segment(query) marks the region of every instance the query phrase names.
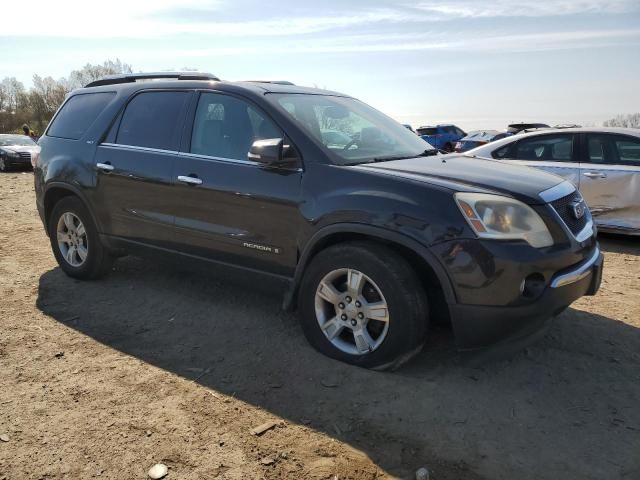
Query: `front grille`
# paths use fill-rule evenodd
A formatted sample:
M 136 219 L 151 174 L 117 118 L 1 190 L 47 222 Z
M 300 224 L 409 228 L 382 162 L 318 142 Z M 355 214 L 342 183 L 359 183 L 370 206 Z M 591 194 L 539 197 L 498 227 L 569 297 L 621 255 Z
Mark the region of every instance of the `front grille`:
M 28 162 L 32 161 L 31 160 L 31 153 L 29 152 L 18 152 L 18 154 L 21 160 Z
M 571 194 L 551 202 L 551 205 L 555 210 L 573 234 L 576 235 L 583 230 L 587 223 L 589 214 L 588 215 L 587 207 L 581 195 L 577 190 Z M 573 211 L 572 204 L 578 203 L 582 202 L 585 211 L 582 217 L 578 219 L 576 219 Z

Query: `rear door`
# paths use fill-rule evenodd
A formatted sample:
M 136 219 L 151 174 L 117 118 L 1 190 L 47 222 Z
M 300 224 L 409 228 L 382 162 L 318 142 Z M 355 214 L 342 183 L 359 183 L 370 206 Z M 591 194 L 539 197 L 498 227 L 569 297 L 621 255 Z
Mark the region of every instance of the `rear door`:
M 138 92 L 129 102 L 115 123 L 105 141 L 97 147 L 95 161 L 98 174 L 95 196 L 96 205 L 100 205 L 105 233 L 130 241 L 159 246 L 170 247 L 173 236 L 175 185 L 172 175 L 174 164 L 177 157 L 188 101 L 194 92 L 184 91 L 156 91 Z
M 581 179 L 581 192 L 591 210 L 598 225 L 615 230 L 626 231 L 631 230 L 640 231 L 640 138 L 629 135 L 606 133 L 587 133 L 585 137 L 584 160 L 580 165 Z
M 176 240 L 181 251 L 223 262 L 289 276 L 295 267 L 297 256 L 296 242 L 298 227 L 301 177 L 303 172 L 297 166 L 289 170 L 268 168 L 246 158 L 252 143 L 257 139 L 284 138 L 284 134 L 265 113 L 243 98 L 223 93 L 207 91 L 200 94 L 192 116 L 193 124 L 188 141 L 184 142 L 184 150 L 175 165 L 174 172 L 180 204 L 175 212 Z
M 572 133 L 554 133 L 550 134 L 529 136 L 508 144 L 493 152 L 494 158 L 512 163 L 538 168 L 560 176 L 570 181 L 579 188 L 580 184 L 580 167 L 578 155 L 578 136 Z

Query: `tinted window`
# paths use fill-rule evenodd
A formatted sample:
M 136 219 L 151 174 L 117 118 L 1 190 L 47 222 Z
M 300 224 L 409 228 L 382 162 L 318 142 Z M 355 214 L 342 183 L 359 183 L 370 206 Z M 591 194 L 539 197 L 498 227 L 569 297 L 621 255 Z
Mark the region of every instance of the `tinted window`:
M 420 135 L 436 135 L 437 133 L 437 128 L 419 128 L 418 130 L 417 128 L 417 133 Z
M 188 97 L 189 92 L 145 92 L 135 96 L 128 104 L 124 112 L 115 143 L 120 144 L 167 150 L 177 150 L 180 138 L 183 108 Z
M 573 135 L 540 135 L 518 141 L 513 154 L 510 158 L 521 160 L 548 161 L 572 161 L 573 139 Z
M 615 164 L 623 164 L 640 165 L 640 139 L 619 135 L 602 134 L 598 135 L 588 135 L 588 151 L 590 161 L 594 163 Z
M 51 126 L 46 133 L 49 136 L 78 140 L 86 132 L 116 93 L 110 92 L 101 93 L 83 94 L 73 96 L 65 103 L 60 111 L 56 116 Z
M 223 158 L 242 160 L 247 160 L 247 155 L 252 144 L 255 140 L 271 138 L 282 138 L 283 134 L 274 124 L 250 105 L 244 101 L 232 96 L 213 93 L 202 93 L 199 100 L 191 140 L 191 153 Z

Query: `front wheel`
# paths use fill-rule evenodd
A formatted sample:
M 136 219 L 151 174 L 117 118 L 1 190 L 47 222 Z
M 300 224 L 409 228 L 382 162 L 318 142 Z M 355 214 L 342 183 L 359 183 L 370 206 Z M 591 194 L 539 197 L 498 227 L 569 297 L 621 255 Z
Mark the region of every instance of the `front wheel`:
M 112 258 L 101 243 L 96 227 L 88 210 L 82 201 L 78 197 L 69 196 L 60 200 L 54 207 L 49 220 L 48 231 L 53 252 L 56 259 L 62 270 L 69 276 L 81 279 L 94 279 L 104 275 L 109 269 L 112 263 Z
M 327 356 L 359 366 L 383 370 L 396 368 L 420 351 L 426 339 L 428 310 L 426 296 L 419 279 L 407 261 L 391 249 L 370 242 L 354 242 L 330 247 L 317 255 L 307 269 L 301 286 L 299 299 L 302 325 L 305 335 L 312 346 Z

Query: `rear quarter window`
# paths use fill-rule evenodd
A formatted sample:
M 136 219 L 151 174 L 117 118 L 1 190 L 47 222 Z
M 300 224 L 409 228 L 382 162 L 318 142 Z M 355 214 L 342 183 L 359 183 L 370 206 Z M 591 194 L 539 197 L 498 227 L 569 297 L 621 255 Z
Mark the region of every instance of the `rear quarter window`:
M 47 136 L 77 140 L 81 138 L 115 95 L 115 92 L 100 92 L 74 95 L 65 103 L 54 119 L 52 124 L 47 131 Z

